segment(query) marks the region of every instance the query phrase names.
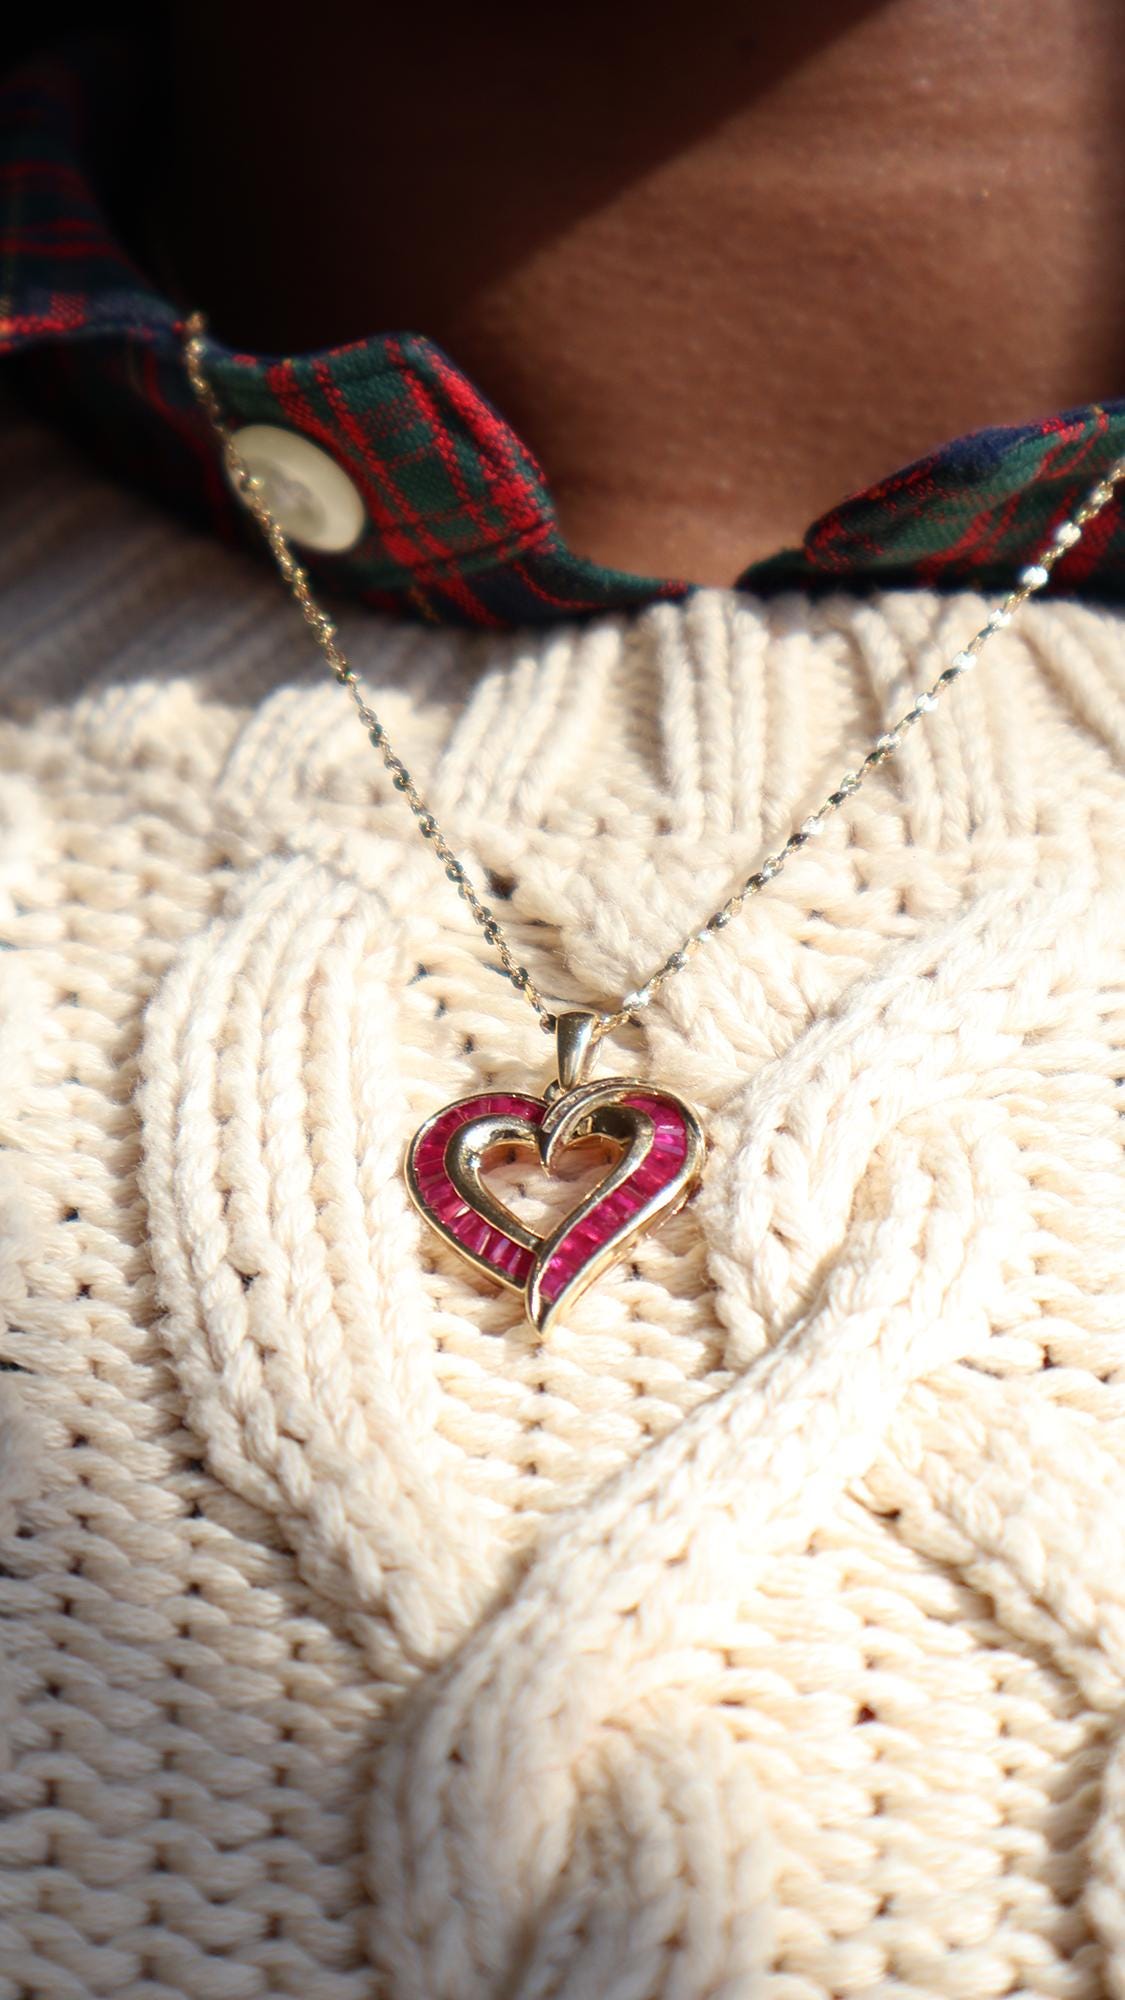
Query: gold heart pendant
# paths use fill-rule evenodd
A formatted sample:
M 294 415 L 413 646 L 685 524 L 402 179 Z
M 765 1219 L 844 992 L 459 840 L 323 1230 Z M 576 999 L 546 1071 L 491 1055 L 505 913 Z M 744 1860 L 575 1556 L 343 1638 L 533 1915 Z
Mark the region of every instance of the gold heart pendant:
M 407 1186 L 417 1209 L 454 1249 L 490 1279 L 523 1293 L 528 1317 L 541 1332 L 598 1277 L 625 1255 L 638 1237 L 683 1206 L 700 1182 L 705 1145 L 697 1119 L 680 1098 L 636 1079 L 574 1080 L 584 1063 L 588 1037 L 577 1057 L 564 1039 L 563 1016 L 560 1022 L 560 1081 L 542 1097 L 499 1091 L 476 1093 L 442 1108 L 413 1137 L 406 1163 Z M 621 1150 L 602 1181 L 581 1199 L 547 1237 L 540 1237 L 514 1214 L 484 1182 L 489 1156 L 514 1145 L 533 1151 L 546 1174 L 556 1171 L 563 1153 L 589 1139 L 612 1140 Z

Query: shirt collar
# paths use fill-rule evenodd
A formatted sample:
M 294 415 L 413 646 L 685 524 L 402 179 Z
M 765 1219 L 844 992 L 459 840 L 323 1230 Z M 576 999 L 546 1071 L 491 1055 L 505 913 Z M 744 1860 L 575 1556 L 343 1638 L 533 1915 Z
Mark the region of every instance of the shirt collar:
M 230 425 L 267 424 L 295 431 L 327 451 L 353 482 L 363 503 L 365 527 L 346 554 L 301 554 L 326 587 L 372 606 L 432 622 L 503 628 L 642 606 L 691 593 L 690 580 L 645 578 L 602 567 L 572 552 L 563 540 L 544 472 L 508 423 L 437 345 L 412 333 L 393 333 L 297 357 L 255 356 L 212 345 L 210 375 Z M 182 365 L 180 311 L 136 265 L 109 219 L 98 164 L 121 122 L 108 115 L 109 78 L 121 59 L 103 45 L 82 41 L 18 69 L 0 91 L 0 355 L 16 356 L 27 389 L 114 472 L 234 542 L 256 535 L 226 486 L 209 428 L 195 404 Z M 1023 425 L 984 428 L 950 441 L 820 517 L 800 544 L 749 565 L 735 586 L 746 591 L 904 584 L 1005 589 L 1030 550 L 1125 444 L 1125 399 L 1083 405 Z M 1125 596 L 1125 518 L 1111 507 L 1055 570 L 1055 588 L 1114 598 Z

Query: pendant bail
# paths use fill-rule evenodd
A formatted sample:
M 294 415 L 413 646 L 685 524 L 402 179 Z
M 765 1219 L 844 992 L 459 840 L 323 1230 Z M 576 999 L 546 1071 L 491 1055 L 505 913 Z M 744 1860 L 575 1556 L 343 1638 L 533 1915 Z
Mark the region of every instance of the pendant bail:
M 559 1013 L 556 1024 L 556 1039 L 558 1086 L 561 1091 L 567 1092 L 579 1086 L 585 1079 L 596 1044 L 594 1032 L 599 1018 L 595 1013 L 585 1010 Z

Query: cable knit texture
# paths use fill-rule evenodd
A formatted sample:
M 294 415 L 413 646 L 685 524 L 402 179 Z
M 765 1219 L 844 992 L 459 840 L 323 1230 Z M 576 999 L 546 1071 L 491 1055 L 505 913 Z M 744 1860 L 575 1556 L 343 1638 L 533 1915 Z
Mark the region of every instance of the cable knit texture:
M 443 1101 L 478 1087 L 542 1087 L 551 1049 L 487 951 L 270 576 L 116 493 L 9 414 L 0 501 L 4 723 L 0 759 L 0 1298 L 4 1668 L 0 1931 L 1 2000 L 787 2000 L 1125 1997 L 1125 623 L 1115 612 L 1050 598 L 1027 608 L 886 764 L 605 1057 L 696 1102 L 711 1140 L 704 1190 L 539 1341 L 514 1298 L 480 1282 L 410 1209 L 400 1170 L 410 1132 Z M 685 605 L 517 637 L 460 636 L 345 612 L 344 634 L 394 738 L 552 996 L 608 1002 L 642 978 L 826 793 L 983 619 L 983 600 L 921 591 L 767 601 L 707 590 Z

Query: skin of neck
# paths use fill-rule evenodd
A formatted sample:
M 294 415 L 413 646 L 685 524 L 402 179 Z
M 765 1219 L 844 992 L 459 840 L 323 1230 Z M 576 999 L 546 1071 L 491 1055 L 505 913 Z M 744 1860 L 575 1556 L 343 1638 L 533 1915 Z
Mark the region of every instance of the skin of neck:
M 203 0 L 176 13 L 170 148 L 150 219 L 186 289 L 230 344 L 282 354 L 409 329 L 437 341 L 514 426 L 542 463 L 570 547 L 600 563 L 635 572 L 729 585 L 750 562 L 798 542 L 814 518 L 947 439 L 989 424 L 1015 424 L 1118 393 L 1125 303 L 1125 160 L 1118 109 L 1125 96 L 1125 13 L 1110 0 L 949 0 L 796 0 L 787 8 L 714 0 L 654 8 L 578 1 L 562 12 L 514 5 L 385 10 L 320 0 L 312 33 L 264 35 L 255 8 Z

